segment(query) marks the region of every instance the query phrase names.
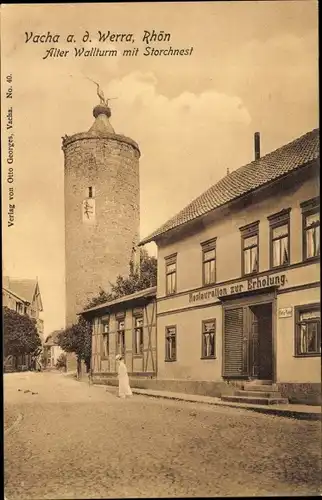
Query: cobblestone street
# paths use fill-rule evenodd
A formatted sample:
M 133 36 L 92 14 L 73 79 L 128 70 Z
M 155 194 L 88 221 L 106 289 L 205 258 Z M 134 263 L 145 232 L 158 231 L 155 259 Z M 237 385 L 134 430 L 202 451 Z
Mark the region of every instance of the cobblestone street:
M 162 400 L 135 395 L 130 400 L 121 400 L 103 387 L 92 386 L 57 373 L 19 373 L 4 375 L 5 393 L 5 493 L 8 500 L 45 499 L 210 496 L 301 495 L 319 493 L 321 481 L 321 423 L 295 420 L 255 413 L 233 408 L 213 407 L 201 404 Z

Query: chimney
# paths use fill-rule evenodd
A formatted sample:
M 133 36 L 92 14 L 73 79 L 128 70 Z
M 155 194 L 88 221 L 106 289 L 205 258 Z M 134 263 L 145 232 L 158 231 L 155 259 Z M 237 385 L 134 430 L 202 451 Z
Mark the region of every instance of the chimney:
M 255 161 L 260 159 L 260 134 L 259 132 L 255 132 L 254 137 L 254 143 L 255 157 Z

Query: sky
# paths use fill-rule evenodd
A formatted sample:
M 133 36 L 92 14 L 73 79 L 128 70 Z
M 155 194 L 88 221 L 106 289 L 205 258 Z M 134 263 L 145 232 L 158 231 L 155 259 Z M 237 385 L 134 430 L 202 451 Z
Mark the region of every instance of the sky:
M 253 134 L 258 130 L 261 135 L 261 154 L 265 154 L 318 126 L 318 23 L 317 1 L 296 1 L 153 3 L 10 5 L 1 5 L 2 125 L 2 144 L 7 144 L 8 133 L 14 132 L 14 183 L 14 225 L 8 228 L 8 168 L 6 147 L 2 147 L 2 200 L 3 274 L 13 277 L 38 278 L 44 309 L 45 335 L 65 324 L 64 223 L 64 160 L 61 148 L 62 136 L 87 131 L 93 123 L 92 108 L 97 104 L 96 87 L 87 78 L 99 81 L 106 95 L 118 98 L 111 101 L 112 115 L 111 122 L 116 132 L 133 138 L 140 146 L 141 238 L 145 237 L 226 174 L 228 168 L 233 170 L 253 160 Z M 144 31 L 170 33 L 170 41 L 151 43 L 154 48 L 193 48 L 191 56 L 144 56 Z M 118 50 L 118 57 L 74 57 L 74 46 Z M 133 33 L 134 43 L 98 42 L 98 32 Z M 59 43 L 34 43 L 25 40 L 31 34 L 60 34 Z M 68 57 L 44 57 L 50 47 L 71 51 Z M 12 74 L 13 98 L 5 99 L 8 84 L 5 76 Z M 13 108 L 13 130 L 5 130 L 9 106 Z M 138 47 L 140 53 L 135 57 L 122 56 L 123 49 Z M 66 36 L 75 35 L 76 43 L 67 43 Z M 91 41 L 81 42 L 87 30 Z M 157 252 L 152 244 L 150 252 Z

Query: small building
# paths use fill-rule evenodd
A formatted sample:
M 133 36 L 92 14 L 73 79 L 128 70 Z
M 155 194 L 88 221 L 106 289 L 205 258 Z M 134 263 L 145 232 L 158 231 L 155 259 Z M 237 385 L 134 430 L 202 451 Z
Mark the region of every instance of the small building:
M 38 281 L 37 279 L 16 279 L 5 276 L 3 279 L 2 294 L 3 302 L 3 306 L 15 311 L 19 314 L 28 316 L 36 321 L 36 327 L 42 344 L 44 340 L 44 322 L 40 315 L 43 311 L 43 306 Z M 5 363 L 5 367 L 8 371 L 24 369 L 29 369 L 32 363 L 31 356 L 24 355 L 16 358 L 10 357 Z
M 150 387 L 220 396 L 230 387 L 248 381 L 253 381 L 276 385 L 284 397 L 295 402 L 321 402 L 320 264 L 319 136 L 319 130 L 314 130 L 262 158 L 256 148 L 254 161 L 228 174 L 140 243 L 142 245 L 154 241 L 158 248 L 157 315 L 157 342 L 158 364 L 157 381 L 150 381 Z M 255 144 L 259 146 L 257 134 Z
M 43 348 L 43 369 L 55 368 L 57 361 L 61 355 L 65 353 L 62 348 L 58 345 L 57 341 L 58 335 L 64 330 L 63 329 L 57 330 L 49 334 L 44 343 Z
M 122 354 L 130 377 L 148 378 L 155 377 L 157 372 L 157 360 L 156 305 L 156 287 L 151 287 L 83 311 L 82 316 L 93 324 L 92 336 L 92 357 L 91 364 L 93 380 L 97 382 L 107 382 L 116 377 L 116 363 L 115 358 L 117 354 Z

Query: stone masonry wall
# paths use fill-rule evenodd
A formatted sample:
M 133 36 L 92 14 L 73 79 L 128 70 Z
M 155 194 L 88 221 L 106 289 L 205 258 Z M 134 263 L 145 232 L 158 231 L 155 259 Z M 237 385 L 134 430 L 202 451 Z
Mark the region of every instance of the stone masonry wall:
M 114 137 L 92 137 L 88 134 L 79 134 L 65 140 L 63 147 L 65 158 L 65 237 L 66 259 L 66 327 L 76 321 L 76 314 L 81 311 L 90 298 L 98 294 L 100 288 L 109 289 L 109 282 L 114 282 L 118 274 L 128 274 L 133 245 L 139 242 L 139 152 L 130 139 Z M 92 185 L 95 189 L 95 220 L 91 222 L 83 222 L 82 213 L 82 203 L 87 196 L 86 189 Z

